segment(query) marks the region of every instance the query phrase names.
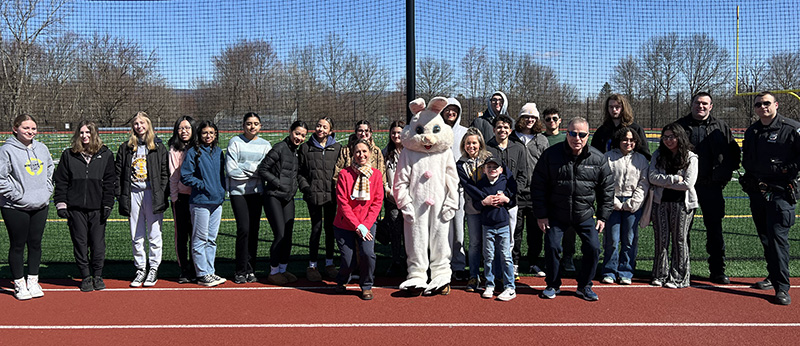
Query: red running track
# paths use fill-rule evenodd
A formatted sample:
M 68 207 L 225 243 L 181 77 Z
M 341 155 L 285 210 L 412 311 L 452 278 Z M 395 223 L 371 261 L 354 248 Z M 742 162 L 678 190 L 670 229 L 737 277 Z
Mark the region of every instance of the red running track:
M 598 345 L 641 344 L 653 345 L 676 344 L 716 345 L 739 344 L 791 344 L 800 338 L 800 292 L 794 305 L 782 306 L 772 304 L 773 291 L 759 291 L 748 287 L 755 279 L 733 279 L 732 285 L 714 286 L 698 281 L 690 288 L 674 290 L 649 286 L 640 281 L 630 286 L 594 284 L 600 298 L 599 302 L 586 302 L 574 295 L 575 281 L 566 280 L 562 294 L 552 300 L 540 299 L 537 294 L 544 288 L 544 279 L 525 277 L 518 286 L 518 297 L 510 302 L 482 299 L 479 295 L 454 288 L 449 296 L 409 297 L 396 289 L 397 282 L 379 281 L 384 287 L 376 288 L 374 301 L 360 301 L 357 287 L 351 285 L 347 295 L 334 295 L 333 286 L 300 281 L 295 288 L 276 287 L 260 283 L 237 285 L 230 282 L 215 288 L 203 288 L 194 284 L 179 285 L 172 281 L 160 280 L 155 288 L 128 289 L 128 281 L 106 280 L 109 290 L 87 293 L 79 292 L 77 281 L 44 282 L 45 297 L 21 302 L 14 299 L 8 286 L 0 298 L 0 344 L 111 344 L 115 345 L 256 344 L 305 345 L 311 344 L 448 345 L 473 345 L 488 341 L 494 344 L 567 344 L 588 343 Z

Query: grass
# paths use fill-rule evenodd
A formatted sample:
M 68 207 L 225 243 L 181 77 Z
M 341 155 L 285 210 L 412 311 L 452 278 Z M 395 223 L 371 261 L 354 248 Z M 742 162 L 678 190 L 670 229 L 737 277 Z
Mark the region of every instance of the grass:
M 724 236 L 727 248 L 727 272 L 730 276 L 753 277 L 766 277 L 766 267 L 762 248 L 749 215 L 749 200 L 734 180 L 725 189 L 727 217 L 723 221 Z M 66 221 L 58 218 L 51 203 L 49 219 L 43 238 L 43 253 L 41 275 L 45 278 L 58 278 L 77 277 L 79 273 L 74 263 L 72 246 Z M 130 278 L 133 274 L 130 233 L 128 221 L 117 214 L 115 208 L 106 231 L 107 246 L 105 276 L 111 278 Z M 299 193 L 296 199 L 296 217 L 293 240 L 291 271 L 303 274 L 308 258 L 308 241 L 310 230 L 307 208 Z M 232 276 L 234 265 L 235 224 L 229 202 L 223 204 L 223 219 L 218 237 L 217 272 L 224 276 Z M 703 212 L 699 209 L 690 233 L 691 245 L 691 271 L 695 276 L 704 277 L 708 275 L 705 247 L 706 236 L 701 216 Z M 169 209 L 164 215 L 163 232 L 163 263 L 160 270 L 161 277 L 177 277 L 179 273 L 175 258 L 172 215 Z M 640 230 L 640 236 L 637 277 L 648 277 L 651 269 L 654 248 L 652 226 Z M 268 252 L 273 238 L 267 222 L 262 221 L 259 242 L 257 274 L 263 275 L 267 267 Z M 800 238 L 790 235 L 791 252 L 790 273 L 800 273 Z M 59 143 L 66 143 L 68 135 L 39 135 L 39 138 L 54 150 L 54 159 L 59 158 L 61 149 L 55 149 Z M 389 246 L 377 243 L 378 265 L 375 273 L 381 273 L 388 267 L 390 255 Z M 8 252 L 8 237 L 4 224 L 0 223 L 0 255 Z M 11 277 L 6 256 L 0 256 L 0 277 Z M 114 144 L 110 146 L 115 152 L 124 135 L 104 135 L 104 140 Z M 263 136 L 274 144 L 286 135 L 281 133 L 270 133 Z M 236 134 L 222 133 L 220 146 L 227 147 L 227 141 Z M 376 133 L 376 142 L 382 146 L 386 141 L 386 133 Z M 521 260 L 521 268 L 528 268 L 527 260 Z M 524 240 L 522 254 L 528 253 Z

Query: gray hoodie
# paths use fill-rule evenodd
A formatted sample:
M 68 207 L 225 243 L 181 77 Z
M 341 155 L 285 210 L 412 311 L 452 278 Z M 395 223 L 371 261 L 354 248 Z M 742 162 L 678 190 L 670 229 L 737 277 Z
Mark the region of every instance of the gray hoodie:
M 53 180 L 54 164 L 49 150 L 43 143 L 33 140 L 30 147 L 24 145 L 15 137 L 9 137 L 4 145 L 0 146 L 0 207 L 21 210 L 38 210 L 48 205 L 53 192 Z

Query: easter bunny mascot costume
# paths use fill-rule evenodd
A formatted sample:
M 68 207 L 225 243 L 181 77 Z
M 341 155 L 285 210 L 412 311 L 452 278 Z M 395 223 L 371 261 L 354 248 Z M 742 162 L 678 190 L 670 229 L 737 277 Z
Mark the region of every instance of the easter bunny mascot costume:
M 404 219 L 404 230 L 408 272 L 407 280 L 400 285 L 401 290 L 421 291 L 430 294 L 449 285 L 452 273 L 450 267 L 451 251 L 448 239 L 450 222 L 459 206 L 458 185 L 459 181 L 452 151 L 453 133 L 451 127 L 446 125 L 438 113 L 448 105 L 447 98 L 437 97 L 432 99 L 427 107 L 424 100 L 419 97 L 408 105 L 414 115 L 408 125 L 403 129 L 401 137 L 404 148 L 399 157 L 394 180 L 393 190 L 398 208 L 402 211 Z M 431 270 L 431 279 L 428 283 L 427 270 Z

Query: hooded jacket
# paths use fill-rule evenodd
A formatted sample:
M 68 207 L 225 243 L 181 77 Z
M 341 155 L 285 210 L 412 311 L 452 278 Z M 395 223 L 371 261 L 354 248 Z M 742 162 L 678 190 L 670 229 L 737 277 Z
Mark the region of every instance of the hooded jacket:
M 41 142 L 33 140 L 30 147 L 26 146 L 14 136 L 8 138 L 0 148 L 0 207 L 21 210 L 38 210 L 48 205 L 50 197 L 53 192 L 53 182 L 54 164 L 48 148 Z
M 479 129 L 484 138 L 484 142 L 487 142 L 494 137 L 494 133 L 493 122 L 496 117 L 500 115 L 507 115 L 508 100 L 505 94 L 501 91 L 497 91 L 492 94 L 492 96 L 498 95 L 502 97 L 503 101 L 503 106 L 502 106 L 499 114 L 496 114 L 491 103 L 491 96 L 487 102 L 487 110 L 483 114 L 483 115 L 477 118 L 472 122 L 471 126 Z
M 298 153 L 299 165 L 298 178 L 299 188 L 303 195 L 304 200 L 308 203 L 314 205 L 322 205 L 330 202 L 335 201 L 335 188 L 333 178 L 337 160 L 340 152 L 342 149 L 342 145 L 336 141 L 334 134 L 330 134 L 327 139 L 324 147 L 319 143 L 316 137 L 312 135 L 310 139 L 299 146 Z
M 460 146 L 462 140 L 468 129 L 460 124 L 462 115 L 462 108 L 460 102 L 455 98 L 451 97 L 447 99 L 448 103 L 446 107 L 451 105 L 455 105 L 458 109 L 458 115 L 455 123 L 452 127 L 453 133 L 454 135 L 452 148 L 453 154 L 455 158 L 461 157 Z
M 64 150 L 54 174 L 55 189 L 54 200 L 55 204 L 65 203 L 67 208 L 76 208 L 86 210 L 99 210 L 103 208 L 112 208 L 114 204 L 114 196 L 117 179 L 115 174 L 114 155 L 104 144 L 98 152 L 93 155 L 88 164 L 81 153 L 76 153 L 69 149 Z
M 146 159 L 147 171 L 149 185 L 152 190 L 152 204 L 154 213 L 162 213 L 166 210 L 168 197 L 167 188 L 169 183 L 168 152 L 162 141 L 159 137 L 155 137 L 154 141 L 157 148 L 151 150 L 147 149 Z M 118 151 L 115 162 L 116 174 L 119 178 L 116 190 L 119 212 L 121 216 L 130 216 L 131 206 L 131 191 L 132 187 L 131 170 L 132 161 L 137 148 L 130 148 L 126 141 L 121 144 Z
M 525 185 L 520 185 L 518 193 L 518 204 L 521 207 L 527 207 L 531 205 L 530 190 L 530 178 L 541 154 L 549 147 L 549 142 L 543 134 L 539 133 L 534 134 L 533 139 L 524 144 L 515 130 L 509 135 L 509 141 L 518 143 L 526 148 L 526 158 L 527 160 L 526 171 L 520 172 L 526 176 Z

